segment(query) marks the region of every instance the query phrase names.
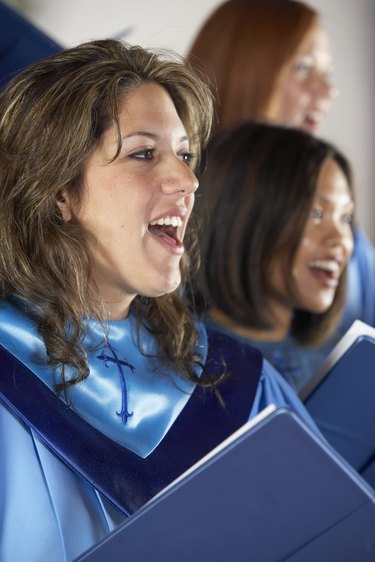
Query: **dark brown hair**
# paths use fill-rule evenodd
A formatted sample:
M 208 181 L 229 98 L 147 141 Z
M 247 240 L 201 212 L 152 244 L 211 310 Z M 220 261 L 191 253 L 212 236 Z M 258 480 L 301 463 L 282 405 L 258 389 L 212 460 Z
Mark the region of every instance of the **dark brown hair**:
M 216 100 L 215 108 L 216 112 L 213 128 L 215 134 L 224 129 L 236 125 L 245 120 L 260 120 L 272 117 L 273 108 L 276 103 L 278 85 L 283 69 L 295 54 L 304 38 L 318 19 L 317 13 L 309 6 L 296 0 L 228 0 L 219 6 L 208 18 L 196 36 L 188 54 L 189 61 L 205 73 Z
M 76 368 L 78 381 L 89 374 L 82 340 L 84 335 L 83 316 L 103 319 L 103 305 L 92 280 L 87 242 L 78 226 L 64 221 L 56 200 L 64 189 L 78 205 L 82 198 L 82 173 L 86 157 L 97 144 L 105 130 L 113 125 L 118 133 L 118 153 L 122 145 L 118 109 L 128 93 L 144 83 L 155 82 L 167 90 L 187 131 L 192 149 L 197 155 L 209 136 L 212 111 L 211 95 L 207 87 L 185 62 L 172 53 L 155 53 L 113 40 L 100 40 L 81 44 L 30 66 L 17 76 L 0 95 L 0 299 L 14 296 L 30 303 L 37 315 L 39 331 L 46 345 L 49 361 L 52 366 L 62 366 L 62 381 L 64 386 L 64 365 L 69 364 Z M 182 289 L 189 276 L 192 254 L 187 253 L 181 263 L 183 286 L 172 294 L 153 299 L 137 296 L 133 305 L 140 318 L 145 318 L 156 335 L 161 355 L 183 376 L 194 379 L 194 362 L 196 358 L 197 335 L 193 318 L 181 297 Z M 193 248 L 195 237 L 192 231 L 186 242 Z
M 278 126 L 249 122 L 220 134 L 208 144 L 206 167 L 200 178 L 201 200 L 199 209 L 204 218 L 204 232 L 202 236 L 202 259 L 205 290 L 209 302 L 240 326 L 263 330 L 272 327 L 272 314 L 268 305 L 271 289 L 269 270 L 271 262 L 281 264 L 283 278 L 290 295 L 297 295 L 291 272 L 316 191 L 319 173 L 327 158 L 334 159 L 345 174 L 354 201 L 352 174 L 349 162 L 334 146 L 299 130 Z M 314 345 L 324 340 L 335 326 L 342 309 L 346 286 L 344 273 L 340 279 L 333 303 L 326 313 L 316 314 L 296 309 L 291 332 L 301 344 Z

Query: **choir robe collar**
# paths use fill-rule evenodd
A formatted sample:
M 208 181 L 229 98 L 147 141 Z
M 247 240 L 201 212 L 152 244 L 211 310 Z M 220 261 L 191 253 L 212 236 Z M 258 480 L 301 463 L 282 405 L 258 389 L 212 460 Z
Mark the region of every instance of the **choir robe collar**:
M 86 380 L 74 386 L 68 397 L 74 410 L 85 420 L 105 435 L 144 459 L 158 446 L 185 406 L 195 388 L 195 384 L 180 377 L 174 372 L 165 373 L 157 356 L 156 340 L 144 326 L 140 328 L 143 355 L 139 351 L 137 340 L 137 320 L 131 313 L 126 319 L 109 322 L 106 327 L 107 339 L 101 325 L 88 319 L 88 329 L 83 343 L 88 352 L 88 361 L 90 373 Z M 6 301 L 0 301 L 0 340 L 3 346 L 15 356 L 53 391 L 59 378 L 59 371 L 46 366 L 46 352 L 44 344 L 37 332 L 35 324 L 23 310 L 22 306 Z M 199 336 L 199 353 L 201 357 L 201 364 L 205 364 L 207 353 L 207 334 L 203 325 L 198 324 Z M 199 377 L 202 369 L 197 366 L 196 373 Z M 68 370 L 67 377 L 74 375 Z

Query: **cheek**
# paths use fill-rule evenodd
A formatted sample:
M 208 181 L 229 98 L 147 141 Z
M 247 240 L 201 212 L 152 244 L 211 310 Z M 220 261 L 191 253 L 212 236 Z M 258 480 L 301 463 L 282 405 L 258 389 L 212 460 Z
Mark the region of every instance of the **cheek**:
M 314 250 L 316 245 L 310 237 L 305 235 L 301 240 L 300 244 L 297 251 L 294 263 L 293 270 L 293 275 L 295 279 L 299 276 L 304 269 L 306 264 L 309 260 L 309 257 Z
M 347 236 L 344 241 L 344 245 L 346 249 L 348 257 L 347 260 L 348 262 L 354 251 L 354 241 L 353 234 L 351 234 Z
M 292 80 L 287 83 L 284 88 L 280 100 L 280 106 L 281 116 L 286 123 L 294 124 L 295 121 L 298 117 L 301 110 L 303 110 L 308 103 L 309 99 L 309 95 L 301 84 Z
M 302 237 L 298 250 L 297 255 L 302 254 L 305 252 L 309 251 L 315 247 L 316 245 L 313 238 L 307 234 L 306 234 Z
M 195 195 L 196 194 L 192 193 L 187 196 L 186 195 L 185 202 L 186 208 L 188 209 L 189 217 L 195 205 Z

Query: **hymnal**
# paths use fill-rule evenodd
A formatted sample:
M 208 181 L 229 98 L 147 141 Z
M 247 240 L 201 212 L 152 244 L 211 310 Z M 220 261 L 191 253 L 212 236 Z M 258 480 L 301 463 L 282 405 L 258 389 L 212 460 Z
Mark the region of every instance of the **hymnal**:
M 357 319 L 335 347 L 315 375 L 300 392 L 300 396 L 309 412 L 328 441 L 371 485 L 375 488 L 375 329 Z
M 368 562 L 375 560 L 375 493 L 350 465 L 337 456 L 333 449 L 316 435 L 288 408 L 268 408 L 253 420 L 246 424 L 159 494 L 96 546 L 78 558 L 79 562 L 120 561 L 143 562 L 151 560 L 167 562 L 195 562 L 200 560 L 220 562 L 278 562 L 282 561 L 305 562 L 309 560 L 350 562 L 357 560 Z

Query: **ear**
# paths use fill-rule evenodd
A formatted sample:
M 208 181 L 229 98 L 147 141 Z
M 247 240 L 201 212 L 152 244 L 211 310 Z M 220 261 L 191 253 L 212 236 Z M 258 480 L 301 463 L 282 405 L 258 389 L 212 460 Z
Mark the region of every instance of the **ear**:
M 66 190 L 63 190 L 59 192 L 59 193 L 56 197 L 56 201 L 57 205 L 60 210 L 62 217 L 65 222 L 69 222 L 70 221 L 72 217 L 72 213 L 70 199 L 68 194 Z

